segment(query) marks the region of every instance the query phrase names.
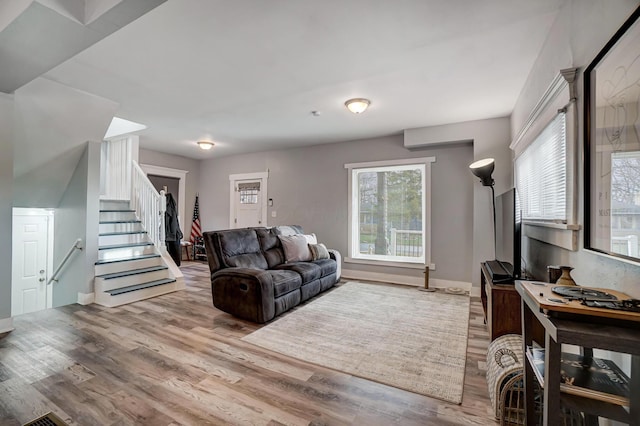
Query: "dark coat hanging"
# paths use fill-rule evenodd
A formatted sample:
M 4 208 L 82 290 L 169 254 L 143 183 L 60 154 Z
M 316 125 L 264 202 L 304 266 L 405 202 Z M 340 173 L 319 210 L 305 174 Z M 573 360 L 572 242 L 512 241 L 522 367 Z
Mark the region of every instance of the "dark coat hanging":
M 172 194 L 168 193 L 166 196 L 165 229 L 165 241 L 167 248 L 167 250 L 176 264 L 176 265 L 180 266 L 181 260 L 181 248 L 180 243 L 183 236 L 178 219 L 178 214 L 176 202 Z

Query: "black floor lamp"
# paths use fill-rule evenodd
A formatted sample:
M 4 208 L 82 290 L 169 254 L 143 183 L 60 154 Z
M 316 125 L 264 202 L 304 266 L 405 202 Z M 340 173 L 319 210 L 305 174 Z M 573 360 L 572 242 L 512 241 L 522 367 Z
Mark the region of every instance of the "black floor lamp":
M 494 256 L 495 258 L 496 238 L 496 218 L 495 199 L 494 186 L 495 182 L 492 176 L 494 170 L 495 162 L 494 158 L 486 158 L 474 162 L 468 167 L 475 176 L 479 177 L 483 186 L 488 186 L 491 188 L 492 198 L 493 224 L 494 248 Z

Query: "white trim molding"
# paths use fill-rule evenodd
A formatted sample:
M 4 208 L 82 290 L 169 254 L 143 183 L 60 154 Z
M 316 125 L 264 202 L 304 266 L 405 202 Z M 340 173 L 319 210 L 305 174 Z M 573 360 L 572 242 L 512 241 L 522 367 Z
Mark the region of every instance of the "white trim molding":
M 354 280 L 378 282 L 419 287 L 424 287 L 424 278 L 420 277 L 407 276 L 392 274 L 370 272 L 364 271 L 343 269 L 341 279 L 346 280 Z M 453 288 L 460 288 L 470 293 L 471 297 L 480 297 L 480 288 L 471 286 L 473 283 L 433 278 L 429 278 L 429 288 L 438 288 L 442 289 Z
M 525 135 L 550 105 L 552 105 L 560 93 L 568 87 L 569 91 L 569 98 L 564 102 L 566 103 L 574 101 L 576 95 L 575 84 L 577 68 L 568 68 L 560 71 L 554 79 L 541 98 L 533 108 L 524 124 L 509 147 L 512 150 L 519 152 L 518 146 L 522 141 Z
M 418 269 L 422 270 L 425 268 L 425 264 L 421 263 L 396 262 L 375 260 L 361 259 L 356 259 L 348 257 L 344 257 L 344 262 L 349 263 L 361 264 L 391 267 L 411 269 Z M 436 265 L 433 263 L 429 263 L 429 270 L 436 270 Z
M 14 318 L 10 317 L 8 318 L 0 319 L 0 333 L 6 333 L 14 330 L 13 323 L 13 319 Z
M 90 293 L 84 293 L 78 292 L 78 296 L 77 303 L 81 305 L 87 305 L 91 304 L 95 302 L 95 294 L 94 292 Z

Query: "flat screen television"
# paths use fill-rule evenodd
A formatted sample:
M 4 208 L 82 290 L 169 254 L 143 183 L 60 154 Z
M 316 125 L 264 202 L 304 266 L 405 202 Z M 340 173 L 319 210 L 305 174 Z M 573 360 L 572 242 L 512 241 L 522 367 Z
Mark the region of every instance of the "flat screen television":
M 520 204 L 515 187 L 495 197 L 495 224 L 496 240 L 495 255 L 497 263 L 502 266 L 502 271 L 495 271 L 493 278 L 494 282 L 513 282 L 513 280 L 522 278 L 521 257 L 521 215 Z M 491 263 L 495 266 L 495 262 Z

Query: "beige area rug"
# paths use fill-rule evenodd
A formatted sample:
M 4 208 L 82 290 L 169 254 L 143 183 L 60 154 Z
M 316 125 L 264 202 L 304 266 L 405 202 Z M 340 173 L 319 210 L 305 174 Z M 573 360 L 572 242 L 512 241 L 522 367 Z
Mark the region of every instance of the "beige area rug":
M 411 287 L 349 282 L 278 319 L 272 323 L 246 336 L 242 340 L 291 357 L 420 394 L 459 404 L 462 400 L 468 331 L 469 299 L 468 295 L 455 295 L 436 292 L 423 292 Z

